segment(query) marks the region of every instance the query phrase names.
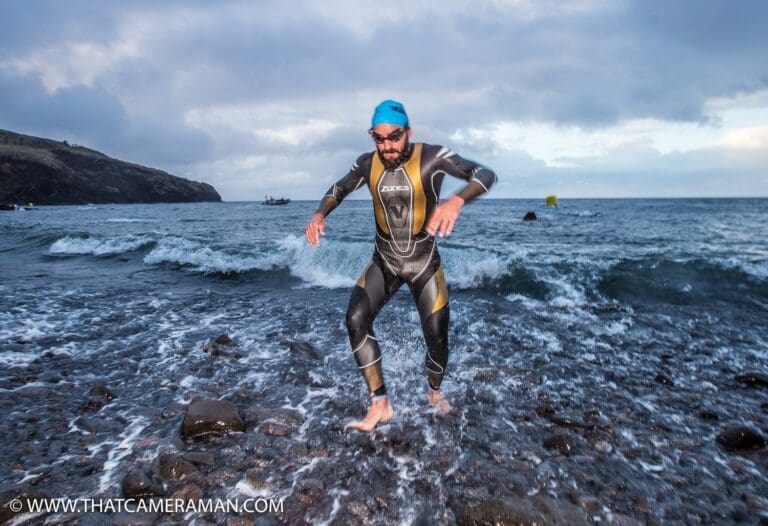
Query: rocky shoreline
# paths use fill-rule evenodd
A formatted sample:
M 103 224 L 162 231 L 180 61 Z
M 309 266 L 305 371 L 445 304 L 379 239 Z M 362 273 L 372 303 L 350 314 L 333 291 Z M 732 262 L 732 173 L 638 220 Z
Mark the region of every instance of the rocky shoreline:
M 691 514 L 659 520 L 654 513 L 653 500 L 660 498 L 636 487 L 625 462 L 653 455 L 617 431 L 627 418 L 620 414 L 603 414 L 596 399 L 594 408 L 578 413 L 539 392 L 530 413 L 523 407 L 511 410 L 507 429 L 498 428 L 498 417 L 489 425 L 485 413 L 497 411 L 498 400 L 482 385 L 512 378 L 521 392 L 534 393 L 541 387 L 542 377 L 531 369 L 483 368 L 474 372 L 474 383 L 460 403 L 474 407 L 473 411 L 456 410 L 444 417 L 422 413 L 416 418 L 406 414 L 368 435 L 343 430 L 343 422 L 365 410 L 364 401 L 343 393 L 327 400 L 328 410 L 317 416 L 279 403 L 286 398 L 241 388 L 218 397 L 214 393 L 187 391 L 184 402 L 158 409 L 149 421 L 166 427 L 165 439 L 157 437 L 148 425 L 131 432 L 120 428 L 119 419 L 109 417 L 110 409 L 120 398 L 119 389 L 96 383 L 78 404 L 73 421 L 86 450 L 117 431 L 125 439 L 135 433 L 137 445 L 130 456 L 109 459 L 122 473 L 117 488 L 104 482 L 104 468 L 90 457 L 69 452 L 74 459 L 56 467 L 39 468 L 19 482 L 2 486 L 2 502 L 61 496 L 48 493 L 47 486 L 74 487 L 73 478 L 100 478 L 99 496 L 141 499 L 169 498 L 180 501 L 256 497 L 280 499 L 280 512 L 239 516 L 218 511 L 194 517 L 198 524 L 250 525 L 331 523 L 336 524 L 386 524 L 398 518 L 402 477 L 415 492 L 408 498 L 414 505 L 413 524 L 536 524 L 559 525 L 615 524 L 624 526 L 692 523 Z M 723 425 L 714 442 L 729 457 L 729 468 L 735 474 L 749 470 L 750 459 L 765 463 L 767 456 L 765 432 L 752 425 Z M 188 522 L 190 515 L 119 513 L 25 515 L 37 521 L 54 519 L 57 524 L 164 524 Z M 752 524 L 750 517 L 768 520 L 768 500 L 764 495 L 742 494 L 740 501 L 724 502 L 719 521 Z M 308 341 L 283 340 L 291 355 L 286 379 L 301 377 L 320 363 L 321 353 Z M 704 445 L 695 436 L 691 441 L 663 422 L 650 420 L 657 446 L 664 449 L 672 441 L 683 453 L 680 462 Z M 225 334 L 209 340 L 200 354 L 208 355 L 210 368 L 238 361 L 237 343 Z M 17 460 L 11 460 L 12 472 L 24 471 L 34 454 L 22 438 L 35 435 L 33 414 L 16 420 Z M 66 383 L 66 376 L 54 372 L 10 378 L 10 384 L 45 390 L 47 385 Z M 70 448 L 54 436 L 69 427 L 66 418 L 45 430 L 47 454 L 57 456 Z M 733 381 L 748 390 L 768 388 L 768 375 L 756 370 L 735 375 Z M 537 437 L 540 446 L 507 447 L 522 436 Z M 715 410 L 703 409 L 698 418 L 713 422 L 728 418 Z M 669 389 L 675 382 L 669 376 L 653 379 L 660 389 Z M 17 516 L 5 505 L 0 514 L 0 523 Z M 310 386 L 320 391 L 329 387 L 323 379 L 310 380 Z M 433 443 L 424 442 L 424 427 L 429 425 Z M 669 487 L 689 485 L 691 481 L 682 478 Z M 142 459 L 129 460 L 149 450 L 155 453 Z M 568 490 L 567 479 L 578 483 Z M 563 479 L 566 464 L 571 475 Z

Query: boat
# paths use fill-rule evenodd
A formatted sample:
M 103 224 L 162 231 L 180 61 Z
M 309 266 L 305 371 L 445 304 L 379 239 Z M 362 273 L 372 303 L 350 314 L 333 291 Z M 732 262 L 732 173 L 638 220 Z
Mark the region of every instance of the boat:
M 35 208 L 33 203 L 29 203 L 29 205 L 25 206 L 13 204 L 3 203 L 5 204 L 0 204 L 0 211 L 28 211 L 39 210 Z
M 266 195 L 264 201 L 260 204 L 265 205 L 284 205 L 290 202 L 290 198 L 281 198 L 275 199 L 270 195 Z

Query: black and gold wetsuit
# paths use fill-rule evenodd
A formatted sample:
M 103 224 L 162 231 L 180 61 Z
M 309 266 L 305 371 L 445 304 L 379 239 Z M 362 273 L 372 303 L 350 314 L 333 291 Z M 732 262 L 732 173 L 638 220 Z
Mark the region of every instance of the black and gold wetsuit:
M 371 394 L 381 395 L 386 392 L 381 371 L 381 352 L 373 331 L 373 321 L 380 310 L 403 284 L 407 283 L 416 301 L 427 346 L 425 362 L 430 386 L 435 389 L 440 387 L 448 358 L 448 329 L 449 315 L 448 292 L 435 238 L 426 232 L 425 227 L 433 210 L 438 203 L 443 176 L 450 175 L 466 180 L 468 184 L 457 194 L 467 202 L 486 192 L 496 180 L 496 175 L 487 168 L 461 157 L 446 147 L 418 143 L 411 145 L 403 161 L 395 169 L 386 169 L 376 151 L 361 155 L 349 172 L 329 189 L 316 210 L 326 217 L 347 195 L 365 184 L 372 194 L 376 224 L 376 242 L 373 257 L 359 278 L 350 300 L 346 321 L 353 353 Z

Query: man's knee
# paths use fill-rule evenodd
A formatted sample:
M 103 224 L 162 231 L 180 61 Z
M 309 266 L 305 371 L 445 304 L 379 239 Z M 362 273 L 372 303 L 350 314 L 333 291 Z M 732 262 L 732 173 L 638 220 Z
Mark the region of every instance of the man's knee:
M 371 323 L 371 319 L 372 315 L 369 302 L 366 293 L 358 287 L 353 293 L 352 297 L 349 304 L 346 316 L 346 325 L 350 335 L 362 329 L 366 329 Z

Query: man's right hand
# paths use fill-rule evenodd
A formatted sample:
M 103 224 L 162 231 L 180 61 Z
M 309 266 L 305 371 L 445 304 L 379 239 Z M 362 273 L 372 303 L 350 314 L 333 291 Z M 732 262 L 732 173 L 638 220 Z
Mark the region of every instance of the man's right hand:
M 305 230 L 305 234 L 307 241 L 313 246 L 318 248 L 320 244 L 319 239 L 319 235 L 325 235 L 324 215 L 320 213 L 315 213 L 312 217 Z

